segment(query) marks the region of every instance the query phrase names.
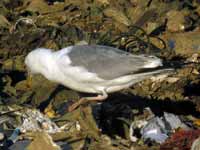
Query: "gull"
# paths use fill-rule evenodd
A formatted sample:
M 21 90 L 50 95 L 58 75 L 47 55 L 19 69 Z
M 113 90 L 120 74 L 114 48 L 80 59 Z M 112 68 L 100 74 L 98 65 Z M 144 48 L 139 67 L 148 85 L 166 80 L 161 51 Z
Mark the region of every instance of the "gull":
M 53 50 L 44 48 L 38 48 L 32 51 L 27 55 L 25 59 L 25 63 L 30 74 L 41 74 L 50 81 L 58 83 L 63 85 L 69 88 L 80 92 L 89 93 L 94 93 L 98 96 L 88 97 L 83 97 L 77 102 L 73 104 L 69 107 L 69 111 L 76 109 L 80 105 L 85 102 L 92 101 L 103 101 L 108 97 L 108 93 L 112 93 L 128 88 L 133 85 L 143 80 L 150 78 L 155 75 L 163 74 L 172 71 L 172 69 L 164 69 L 160 67 L 164 65 L 163 64 L 161 59 L 155 56 L 151 55 L 135 55 L 113 47 L 100 45 L 77 45 L 64 48 L 58 51 Z

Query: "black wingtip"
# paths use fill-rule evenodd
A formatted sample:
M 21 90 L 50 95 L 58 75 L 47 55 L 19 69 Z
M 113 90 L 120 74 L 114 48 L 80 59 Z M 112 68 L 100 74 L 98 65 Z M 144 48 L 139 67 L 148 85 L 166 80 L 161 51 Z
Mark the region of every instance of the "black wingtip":
M 180 69 L 186 67 L 187 65 L 196 64 L 200 64 L 200 63 L 190 62 L 176 61 L 165 61 L 163 62 L 163 66 L 164 66 L 168 68 Z

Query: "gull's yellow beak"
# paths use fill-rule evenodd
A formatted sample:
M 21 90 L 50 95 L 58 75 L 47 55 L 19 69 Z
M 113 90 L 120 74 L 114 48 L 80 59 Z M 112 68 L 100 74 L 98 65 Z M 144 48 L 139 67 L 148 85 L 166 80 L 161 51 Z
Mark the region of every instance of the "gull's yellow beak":
M 33 76 L 29 70 L 27 73 L 27 80 L 26 78 L 27 82 L 27 87 L 30 88 L 32 87 L 32 78 Z

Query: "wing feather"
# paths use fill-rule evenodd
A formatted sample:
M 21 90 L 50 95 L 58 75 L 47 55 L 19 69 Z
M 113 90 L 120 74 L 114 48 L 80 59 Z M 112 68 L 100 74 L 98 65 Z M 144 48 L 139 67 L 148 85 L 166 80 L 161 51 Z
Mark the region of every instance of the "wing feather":
M 101 78 L 106 80 L 110 80 L 116 78 L 137 72 L 142 69 L 146 67 L 144 67 L 152 58 L 152 57 L 141 55 L 134 55 L 130 53 L 114 48 L 106 46 L 94 45 L 78 45 L 72 47 L 70 52 L 68 53 L 67 54 L 71 61 L 70 65 L 75 66 L 80 66 L 84 68 L 88 71 L 92 73 L 96 74 Z M 159 58 L 154 58 L 157 59 Z

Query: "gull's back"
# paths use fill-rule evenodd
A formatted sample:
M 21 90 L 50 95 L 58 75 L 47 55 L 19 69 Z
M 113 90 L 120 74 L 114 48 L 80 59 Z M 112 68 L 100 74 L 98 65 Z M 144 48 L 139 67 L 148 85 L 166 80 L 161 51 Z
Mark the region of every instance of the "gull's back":
M 78 45 L 76 46 L 72 46 L 70 51 L 67 54 L 71 61 L 70 65 L 75 66 L 80 66 L 84 68 L 90 72 L 93 73 L 97 74 L 100 78 L 107 80 L 111 80 L 119 77 L 131 74 L 145 68 L 152 68 L 157 67 L 162 65 L 162 63 L 160 59 L 156 57 L 150 56 L 138 55 L 134 55 L 130 53 L 114 48 L 106 46 L 94 45 Z

